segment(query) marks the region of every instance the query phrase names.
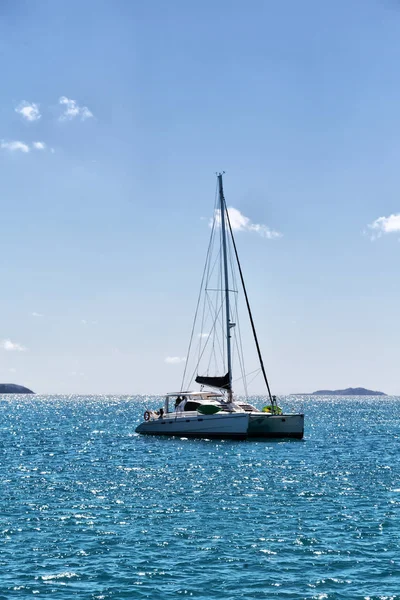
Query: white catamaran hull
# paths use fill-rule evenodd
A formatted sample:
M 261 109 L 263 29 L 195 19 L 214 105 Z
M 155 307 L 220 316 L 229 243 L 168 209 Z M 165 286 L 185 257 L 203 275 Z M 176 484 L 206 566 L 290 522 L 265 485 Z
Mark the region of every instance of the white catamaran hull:
M 136 433 L 155 435 L 164 435 L 188 437 L 231 439 L 246 439 L 249 425 L 249 414 L 243 413 L 219 414 L 209 415 L 189 414 L 187 413 L 183 416 L 176 416 L 172 413 L 164 417 L 143 422 L 136 429 Z
M 248 437 L 271 438 L 291 438 L 302 439 L 304 435 L 304 414 L 286 414 L 276 415 L 261 413 L 250 413 L 248 432 Z

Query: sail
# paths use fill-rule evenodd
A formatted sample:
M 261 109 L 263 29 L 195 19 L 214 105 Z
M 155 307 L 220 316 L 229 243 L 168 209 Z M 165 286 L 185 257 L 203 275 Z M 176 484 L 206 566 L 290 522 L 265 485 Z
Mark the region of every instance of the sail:
M 230 383 L 229 371 L 225 376 L 213 376 L 215 377 L 197 375 L 195 381 L 202 385 L 206 385 L 217 388 L 224 389 L 230 391 L 231 388 Z

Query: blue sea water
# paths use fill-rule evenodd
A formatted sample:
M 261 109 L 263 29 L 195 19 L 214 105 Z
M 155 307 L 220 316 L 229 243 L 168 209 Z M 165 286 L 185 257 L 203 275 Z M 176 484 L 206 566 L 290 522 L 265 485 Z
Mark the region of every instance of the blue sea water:
M 305 408 L 306 428 L 304 441 L 215 441 L 144 437 L 133 433 L 147 405 L 158 407 L 161 400 L 138 397 L 73 397 L 0 396 L 0 600 L 46 595 L 56 599 L 184 598 L 209 599 L 400 599 L 400 469 L 399 448 L 400 398 L 283 398 L 280 403 L 286 408 Z

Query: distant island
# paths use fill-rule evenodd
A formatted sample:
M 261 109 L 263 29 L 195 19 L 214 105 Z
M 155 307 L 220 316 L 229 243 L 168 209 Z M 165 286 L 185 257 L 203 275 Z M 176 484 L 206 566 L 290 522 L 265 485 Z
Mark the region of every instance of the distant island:
M 379 391 L 374 391 L 370 390 L 360 387 L 356 388 L 350 388 L 339 390 L 317 390 L 310 395 L 327 395 L 360 396 L 364 395 L 369 396 L 384 396 L 388 395 Z
M 23 386 L 15 384 L 0 384 L 0 394 L 33 394 L 35 393 L 31 390 Z

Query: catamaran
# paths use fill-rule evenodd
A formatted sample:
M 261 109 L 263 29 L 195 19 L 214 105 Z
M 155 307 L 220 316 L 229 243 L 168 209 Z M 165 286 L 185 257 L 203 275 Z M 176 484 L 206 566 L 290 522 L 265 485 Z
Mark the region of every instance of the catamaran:
M 164 406 L 157 410 L 146 409 L 143 421 L 136 429 L 136 433 L 188 437 L 245 439 L 250 438 L 304 438 L 304 415 L 300 413 L 284 413 L 277 404 L 276 397 L 271 392 L 265 369 L 234 236 L 233 229 L 223 190 L 223 172 L 217 175 L 217 190 L 214 217 L 211 224 L 211 234 L 180 391 L 169 393 L 165 396 Z M 238 280 L 244 297 L 259 366 L 257 370 L 248 374 L 245 369 L 241 330 L 239 325 Z M 261 411 L 248 402 L 248 375 L 262 375 L 266 388 L 269 404 Z M 246 399 L 235 395 L 233 390 L 234 384 L 240 380 L 243 385 Z M 200 386 L 200 390 L 191 392 L 188 388 L 194 379 Z M 242 374 L 237 380 L 233 380 L 234 367 Z M 237 365 L 233 360 L 237 354 Z M 198 375 L 202 368 L 204 374 Z

